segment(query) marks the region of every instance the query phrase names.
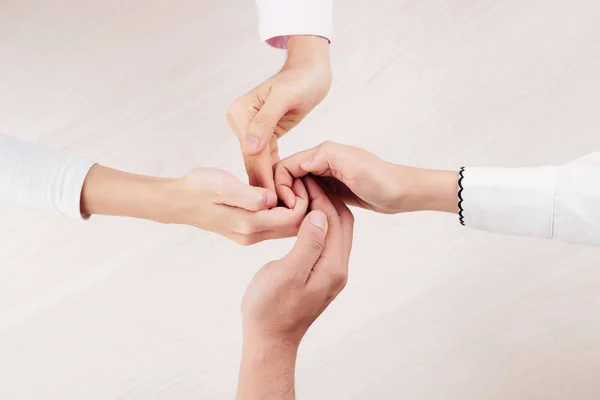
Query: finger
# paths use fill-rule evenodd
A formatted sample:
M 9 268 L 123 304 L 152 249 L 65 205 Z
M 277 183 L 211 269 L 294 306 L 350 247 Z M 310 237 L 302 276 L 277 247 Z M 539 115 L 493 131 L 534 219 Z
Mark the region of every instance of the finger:
M 294 228 L 285 229 L 281 230 L 274 230 L 259 232 L 254 233 L 250 235 L 244 235 L 236 232 L 225 234 L 225 236 L 241 245 L 247 246 L 255 244 L 264 241 L 269 240 L 273 240 L 292 237 L 296 236 L 298 232 L 298 228 L 294 227 Z
M 263 210 L 256 213 L 250 217 L 253 225 L 260 231 L 283 229 L 294 226 L 298 228 L 306 214 L 309 204 L 308 194 L 306 189 L 301 180 L 296 180 L 293 184 L 293 192 L 296 197 L 295 206 L 291 209 L 283 207 L 278 207 L 268 210 Z
M 341 196 L 332 195 L 330 199 L 340 218 L 341 229 L 342 233 L 342 239 L 343 257 L 341 266 L 347 271 L 349 257 L 352 249 L 354 224 L 354 217 L 351 211 L 346 204 Z
M 288 110 L 286 101 L 270 93 L 266 100 L 262 105 L 250 123 L 247 130 L 243 141 L 242 148 L 244 154 L 251 155 L 255 155 L 263 151 L 269 143 L 278 123 Z
M 245 130 L 251 122 L 257 111 L 257 110 L 261 103 L 254 91 L 251 92 L 239 97 L 231 104 L 226 116 L 227 121 L 230 127 L 237 136 L 241 148 L 243 142 Z
M 315 152 L 317 148 L 313 148 L 296 154 L 286 158 L 280 161 L 275 165 L 274 170 L 275 189 L 279 199 L 281 199 L 287 207 L 292 208 L 295 206 L 295 196 L 292 189 L 292 184 L 296 178 L 301 178 L 309 174 L 299 166 L 300 160 L 304 160 Z
M 314 179 L 309 176 L 304 178 L 312 208 L 322 208 L 328 217 L 329 227 L 326 240 L 326 244 L 321 256 L 309 276 L 308 282 L 312 281 L 312 288 L 317 291 L 335 295 L 345 286 L 348 274 L 347 265 L 347 259 L 351 248 L 352 224 L 351 213 L 339 198 L 333 198 L 333 203 L 324 193 Z
M 277 135 L 273 135 L 271 139 L 271 141 L 269 145 L 270 151 L 271 156 L 273 165 L 278 162 L 280 161 L 279 152 L 278 140 L 278 136 Z
M 309 207 L 311 211 L 316 210 L 322 211 L 326 214 L 329 227 L 326 242 L 326 247 L 321 258 L 334 260 L 340 257 L 339 255 L 342 242 L 341 221 L 336 209 L 320 187 L 312 177 L 308 176 L 303 178 L 307 191 L 310 203 Z
M 236 118 L 233 113 L 232 109 L 231 109 L 227 112 L 226 119 L 231 129 L 235 134 L 239 141 L 241 137 L 240 130 L 238 126 L 239 125 Z M 233 104 L 232 107 L 230 108 L 233 108 Z
M 265 210 L 276 207 L 278 199 L 274 191 L 259 187 L 250 186 L 236 179 L 232 179 L 231 182 L 227 182 L 222 190 L 222 194 L 219 196 L 218 201 L 221 204 L 250 211 L 256 211 Z
M 298 238 L 292 250 L 283 258 L 284 264 L 289 268 L 289 272 L 296 278 L 303 283 L 305 283 L 314 266 L 320 258 L 325 247 L 325 243 L 328 226 L 326 216 L 322 211 L 316 210 L 309 213 L 304 220 L 298 233 Z
M 273 171 L 273 159 L 269 149 L 266 149 L 257 155 L 251 156 L 244 155 L 244 162 L 247 174 L 249 178 L 249 184 L 253 186 L 265 188 L 275 192 L 275 187 Z
M 343 172 L 340 168 L 351 168 L 357 160 L 353 160 L 350 153 L 351 147 L 332 142 L 325 142 L 320 145 L 309 155 L 305 155 L 303 159 L 297 159 L 298 167 L 307 172 L 317 176 L 328 177 L 334 177 L 343 182 Z
M 336 179 L 331 177 L 318 177 L 318 183 L 328 197 L 331 199 L 334 197 L 340 198 L 346 205 L 353 206 L 362 206 L 360 199 L 343 183 Z
M 249 127 L 257 114 L 262 103 L 261 96 L 262 89 L 259 87 L 245 95 L 240 97 L 231 105 L 227 115 L 227 121 L 231 128 L 235 132 L 243 152 L 246 135 Z M 274 151 L 268 151 L 265 150 L 252 155 L 244 154 L 244 163 L 249 179 L 249 183 L 253 186 L 263 187 L 274 191 L 273 169 L 273 165 L 279 158 L 277 154 L 274 158 L 268 156 Z
M 293 206 L 293 198 L 290 194 L 289 187 L 293 178 L 297 178 L 305 176 L 310 173 L 317 176 L 326 177 L 333 177 L 344 183 L 351 175 L 357 161 L 351 154 L 353 148 L 333 142 L 325 142 L 314 148 L 292 155 L 277 163 L 275 167 L 275 187 L 278 197 L 289 207 Z
M 294 184 L 294 190 L 298 197 L 295 209 L 290 209 L 283 207 L 276 207 L 271 209 L 254 212 L 239 208 L 227 206 L 223 205 L 222 215 L 223 225 L 228 227 L 228 232 L 245 235 L 252 235 L 260 232 L 271 231 L 291 230 L 294 229 L 296 233 L 308 209 L 308 195 L 301 180 Z

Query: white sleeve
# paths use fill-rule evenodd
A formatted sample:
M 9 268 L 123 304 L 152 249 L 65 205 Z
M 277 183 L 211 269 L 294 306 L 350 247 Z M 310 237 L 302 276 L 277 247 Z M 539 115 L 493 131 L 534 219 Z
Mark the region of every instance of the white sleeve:
M 321 36 L 331 41 L 333 29 L 333 0 L 257 0 L 260 36 L 262 40 L 277 48 L 287 48 L 287 37 L 290 35 L 310 35 Z
M 75 157 L 0 133 L 0 203 L 48 210 L 74 218 L 83 219 L 80 209 L 81 194 L 84 181 L 90 169 L 95 163 L 86 159 Z
M 493 232 L 560 240 L 573 243 L 600 246 L 600 152 L 563 166 L 531 168 L 467 168 L 461 171 L 459 182 L 459 190 L 461 222 L 466 226 Z

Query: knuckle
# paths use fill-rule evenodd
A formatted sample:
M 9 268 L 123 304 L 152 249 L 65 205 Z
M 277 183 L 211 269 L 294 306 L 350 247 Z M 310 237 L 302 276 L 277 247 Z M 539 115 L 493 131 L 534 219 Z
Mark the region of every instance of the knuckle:
M 333 272 L 332 271 L 330 278 L 331 286 L 337 290 L 340 291 L 346 286 L 348 278 L 348 275 L 346 271 L 341 270 L 337 270 Z
M 319 151 L 326 152 L 331 151 L 337 144 L 334 142 L 330 140 L 327 140 L 319 145 L 318 148 Z
M 213 185 L 214 189 L 214 193 L 220 198 L 225 198 L 231 195 L 231 189 L 230 182 L 225 175 L 217 173 L 214 177 Z
M 234 117 L 240 114 L 244 110 L 243 101 L 243 97 L 239 97 L 232 103 L 231 103 L 227 114 L 232 116 L 233 117 Z
M 243 236 L 238 236 L 235 240 L 236 243 L 243 246 L 249 246 L 255 243 L 255 242 L 251 237 L 246 235 L 241 235 Z
M 292 175 L 286 167 L 285 162 L 281 160 L 276 162 L 273 166 L 273 171 L 274 177 L 276 181 L 280 180 L 291 177 L 293 179 Z
M 312 235 L 310 239 L 308 244 L 311 251 L 312 252 L 322 252 L 324 248 L 324 244 L 322 242 L 320 238 L 315 235 Z
M 275 268 L 277 268 L 278 264 L 278 261 L 270 261 L 266 263 L 261 270 L 264 273 L 266 273 Z
M 258 210 L 262 208 L 268 201 L 268 194 L 265 190 L 265 192 L 259 193 L 255 195 L 252 201 L 252 206 L 256 209 Z
M 267 116 L 262 113 L 259 112 L 254 118 L 252 122 L 253 125 L 259 127 L 265 127 L 267 126 L 269 122 Z
M 242 219 L 238 221 L 237 228 L 238 233 L 242 234 L 243 235 L 249 235 L 253 233 L 255 229 L 254 225 L 256 225 L 251 221 L 246 219 Z

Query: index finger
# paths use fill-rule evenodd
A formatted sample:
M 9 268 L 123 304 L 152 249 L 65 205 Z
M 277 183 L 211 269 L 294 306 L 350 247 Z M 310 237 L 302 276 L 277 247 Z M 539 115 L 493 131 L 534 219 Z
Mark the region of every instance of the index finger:
M 249 178 L 249 184 L 252 186 L 260 187 L 275 191 L 275 187 L 273 169 L 273 159 L 268 147 L 263 150 L 263 151 L 256 155 L 252 156 L 244 155 L 244 162 L 247 174 Z

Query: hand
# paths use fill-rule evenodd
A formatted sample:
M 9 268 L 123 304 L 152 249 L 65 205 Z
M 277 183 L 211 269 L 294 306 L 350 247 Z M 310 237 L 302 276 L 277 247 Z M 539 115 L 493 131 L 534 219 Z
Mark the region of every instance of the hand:
M 244 245 L 248 245 L 269 239 L 295 236 L 308 207 L 308 195 L 300 179 L 293 184 L 293 189 L 297 196 L 297 206 L 292 209 L 277 206 L 276 194 L 266 189 L 252 187 L 240 181 L 226 171 L 209 168 L 201 168 L 193 169 L 181 178 L 177 179 L 156 178 L 130 174 L 96 165 L 90 171 L 85 181 L 82 196 L 82 210 L 85 215 L 97 214 L 126 216 L 151 220 L 163 223 L 172 223 L 189 225 L 217 233 Z
M 288 43 L 288 59 L 280 72 L 233 102 L 227 115 L 228 123 L 237 136 L 244 155 L 244 160 L 250 184 L 274 190 L 272 166 L 279 160 L 277 139 L 283 136 L 305 118 L 307 114 L 325 98 L 331 85 L 332 77 L 329 59 L 329 43 L 327 39 L 315 36 L 290 36 Z
M 348 204 L 387 214 L 424 210 L 432 210 L 458 213 L 457 198 L 457 172 L 421 169 L 388 163 L 363 149 L 330 142 L 326 142 L 314 148 L 298 153 L 278 162 L 275 168 L 276 191 L 280 199 L 289 207 L 295 207 L 295 196 L 292 189 L 293 181 L 310 173 L 323 178 L 327 191 L 339 195 Z
M 353 227 L 353 217 L 350 211 L 339 198 L 329 199 L 312 178 L 307 177 L 304 181 L 308 191 L 311 211 L 304 220 L 299 231 L 297 241 L 292 250 L 283 258 L 265 265 L 253 278 L 242 301 L 244 345 L 237 399 L 261 399 L 265 398 L 294 399 L 294 370 L 297 351 L 300 341 L 310 326 L 345 286 L 348 272 L 348 261 L 352 245 Z

